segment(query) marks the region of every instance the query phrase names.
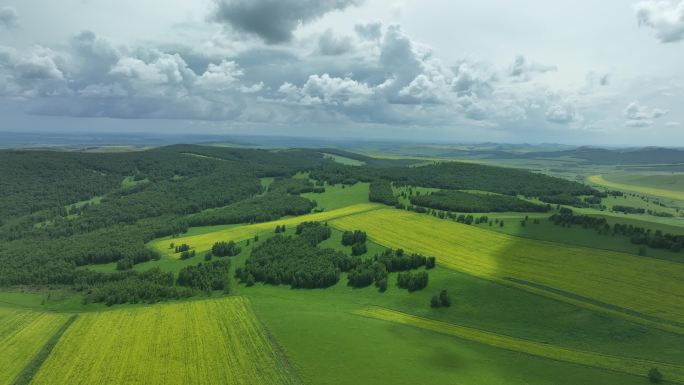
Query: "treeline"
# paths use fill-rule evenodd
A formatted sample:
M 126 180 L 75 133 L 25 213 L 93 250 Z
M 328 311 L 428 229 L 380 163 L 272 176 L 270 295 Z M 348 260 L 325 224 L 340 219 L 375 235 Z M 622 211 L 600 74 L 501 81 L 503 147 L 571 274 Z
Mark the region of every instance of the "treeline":
M 308 179 L 290 178 L 277 178 L 269 187 L 269 192 L 278 192 L 296 195 L 304 193 L 321 193 L 325 192 L 325 188 L 322 186 L 318 186 Z
M 188 297 L 193 295 L 192 289 L 174 285 L 174 275 L 169 272 L 164 272 L 156 268 L 140 273 L 132 271 L 117 273 L 98 273 L 86 271 L 80 273 L 75 283 L 77 290 L 84 291 L 84 303 L 103 303 L 109 306 L 126 303 L 153 303 L 165 300 Z
M 684 247 L 684 235 L 677 235 L 664 232 L 660 230 L 653 231 L 643 227 L 627 224 L 613 223 L 612 228 L 605 218 L 601 218 L 578 214 L 573 214 L 572 210 L 565 208 L 561 213 L 552 215 L 550 218 L 554 224 L 569 227 L 573 225 L 577 225 L 594 230 L 601 234 L 620 235 L 629 238 L 630 242 L 637 245 L 647 246 L 658 249 L 668 249 L 674 252 L 680 252 Z
M 545 212 L 551 208 L 547 205 L 541 205 L 529 202 L 515 197 L 496 194 L 488 194 L 470 193 L 459 191 L 447 191 L 443 190 L 434 193 L 421 195 L 414 195 L 410 197 L 410 202 L 415 205 L 427 207 L 440 210 L 462 212 L 470 213 L 475 212 L 504 212 L 508 211 L 521 212 Z
M 479 190 L 514 196 L 519 195 L 532 197 L 557 195 L 566 193 L 575 196 L 600 194 L 597 190 L 579 183 L 524 170 L 458 162 L 446 162 L 418 167 L 382 167 L 329 165 L 313 170 L 310 175 L 313 179 L 322 180 L 332 184 L 344 183 L 349 184 L 357 181 L 370 182 L 381 180 L 393 182 L 395 186 L 418 186 L 451 190 Z
M 614 205 L 612 208 L 613 211 L 620 212 L 627 214 L 642 214 L 646 213 L 646 209 L 622 205 Z
M 296 216 L 310 213 L 315 206 L 314 202 L 299 196 L 273 192 L 269 192 L 262 196 L 257 196 L 220 208 L 207 211 L 190 216 L 187 221 L 190 226 L 201 226 L 225 224 L 248 223 L 254 223 L 265 222 L 275 220 L 284 216 Z
M 142 272 L 130 271 L 111 273 L 101 273 L 88 270 L 78 271 L 75 277 L 74 284 L 75 289 L 84 293 L 84 303 L 103 303 L 109 306 L 116 304 L 133 303 L 153 303 L 166 300 L 177 299 L 193 296 L 199 292 L 210 292 L 216 290 L 228 291 L 229 287 L 229 278 L 230 260 L 225 259 L 207 263 L 201 263 L 196 266 L 188 266 L 181 269 L 176 280 L 172 272 L 163 272 L 158 267 Z
M 188 266 L 180 270 L 177 279 L 177 285 L 207 292 L 219 290 L 228 291 L 229 287 L 229 281 L 230 259 L 223 259 L 207 263 L 201 263 L 195 266 Z
M 382 203 L 387 205 L 394 206 L 398 205 L 398 200 L 395 196 L 392 189 L 391 182 L 380 180 L 371 182 L 369 188 L 369 200 L 372 202 Z

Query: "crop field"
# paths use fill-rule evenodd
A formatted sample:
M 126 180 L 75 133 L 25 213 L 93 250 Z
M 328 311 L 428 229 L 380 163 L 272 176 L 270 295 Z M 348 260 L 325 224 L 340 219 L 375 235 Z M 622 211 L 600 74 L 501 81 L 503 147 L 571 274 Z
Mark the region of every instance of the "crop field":
M 545 343 L 516 338 L 504 335 L 461 326 L 416 316 L 393 310 L 376 307 L 368 307 L 353 312 L 358 315 L 411 326 L 457 337 L 495 347 L 524 353 L 541 357 L 635 375 L 644 376 L 652 367 L 658 367 L 662 372 L 667 373 L 668 379 L 677 382 L 684 383 L 684 366 L 675 365 L 659 362 L 622 357 L 560 347 Z
M 64 334 L 34 378 L 31 384 L 86 384 L 90 385 L 107 384 L 294 384 L 298 383 L 286 363 L 253 313 L 249 302 L 241 296 L 223 299 L 186 302 L 149 307 L 110 311 L 81 315 Z
M 684 334 L 684 280 L 684 264 L 640 257 L 621 253 L 526 239 L 409 212 L 392 209 L 382 209 L 336 219 L 329 224 L 343 231 L 363 227 L 371 240 L 387 247 L 399 248 L 437 257 L 438 264 L 483 278 L 493 280 L 592 309 L 611 313 L 635 321 Z
M 221 241 L 240 241 L 252 238 L 261 232 L 274 230 L 276 226 L 282 225 L 289 226 L 295 226 L 300 223 L 308 221 L 325 221 L 374 210 L 381 208 L 381 205 L 367 203 L 354 205 L 334 210 L 294 217 L 273 221 L 244 226 L 232 227 L 222 230 L 201 234 L 175 238 L 168 237 L 159 239 L 152 242 L 151 246 L 162 253 L 169 255 L 169 243 L 172 242 L 179 244 L 185 243 L 198 252 L 210 250 L 214 243 Z
M 684 201 L 684 192 L 677 186 L 671 188 L 666 188 L 662 185 L 657 186 L 653 186 L 641 184 L 631 184 L 626 182 L 612 181 L 607 179 L 600 175 L 594 175 L 587 178 L 587 181 L 591 183 L 609 188 L 639 193 L 654 196 L 672 199 L 680 201 Z
M 0 308 L 0 385 L 13 384 L 16 377 L 31 361 L 53 335 L 59 330 L 69 317 L 65 315 L 12 309 Z

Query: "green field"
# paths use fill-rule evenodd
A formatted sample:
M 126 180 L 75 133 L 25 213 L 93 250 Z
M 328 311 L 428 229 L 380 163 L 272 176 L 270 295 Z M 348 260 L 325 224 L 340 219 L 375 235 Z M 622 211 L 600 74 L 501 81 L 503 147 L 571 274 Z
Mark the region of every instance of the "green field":
M 313 201 L 317 202 L 317 208 L 327 211 L 337 209 L 356 204 L 368 202 L 369 187 L 369 183 L 358 183 L 353 185 L 333 185 L 335 186 L 325 185 L 325 193 L 310 193 L 300 194 L 304 197 Z
M 47 384 L 206 384 L 296 384 L 298 380 L 253 313 L 248 300 L 238 297 L 224 299 L 197 301 L 94 313 L 82 315 L 66 331 L 31 383 L 36 385 Z
M 240 294 L 250 296 L 256 312 L 280 342 L 288 358 L 297 369 L 307 384 L 406 384 L 427 383 L 441 385 L 457 383 L 482 383 L 498 385 L 549 384 L 569 385 L 591 383 L 623 385 L 644 383 L 643 372 L 637 376 L 597 369 L 519 353 L 437 332 L 356 316 L 355 311 L 370 305 L 389 307 L 431 318 L 438 318 L 450 323 L 464 323 L 477 327 L 577 349 L 597 350 L 607 354 L 619 354 L 676 363 L 681 355 L 678 351 L 682 338 L 671 334 L 642 328 L 621 320 L 603 316 L 563 303 L 445 269 L 439 268 L 430 273 L 430 285 L 422 291 L 409 294 L 394 286 L 395 276 L 391 277 L 392 286 L 384 293 L 379 293 L 375 288 L 351 289 L 343 282 L 324 290 L 297 290 L 258 284 L 252 288 L 238 287 Z M 429 298 L 435 291 L 445 287 L 455 296 L 456 304 L 449 309 L 432 309 L 428 306 Z
M 673 262 L 642 258 L 626 254 L 524 239 L 414 213 L 390 209 L 382 209 L 336 219 L 330 222 L 335 227 L 346 230 L 357 227 L 360 222 L 372 241 L 390 247 L 402 247 L 406 250 L 436 256 L 439 264 L 483 278 L 491 279 L 555 298 L 619 315 L 637 321 L 684 334 L 684 303 L 680 294 L 684 291 L 684 265 Z M 651 283 L 655 281 L 660 282 L 656 287 Z
M 0 307 L 0 384 L 5 385 L 13 384 L 16 378 L 41 350 L 50 338 L 62 327 L 69 317 L 63 314 L 55 314 L 6 308 Z
M 564 227 L 555 225 L 549 218 L 550 213 L 485 213 L 475 215 L 486 215 L 491 221 L 502 220 L 506 224 L 502 227 L 495 223 L 490 226 L 488 223 L 474 224 L 480 228 L 520 237 L 598 249 L 609 250 L 638 255 L 641 247 L 630 242 L 629 238 L 624 236 L 608 234 L 601 234 L 593 229 L 580 226 Z M 587 210 L 580 210 L 593 216 L 605 218 L 609 224 L 617 223 L 628 224 L 649 229 L 653 231 L 660 230 L 667 233 L 678 234 L 684 232 L 681 227 L 642 220 L 643 216 L 619 217 L 607 213 Z M 680 262 L 684 262 L 684 254 L 665 249 L 657 249 L 648 247 L 646 255 L 650 257 Z M 522 223 L 527 215 L 528 220 Z M 539 223 L 534 223 L 535 219 Z
M 609 188 L 614 189 L 632 192 L 659 197 L 673 199 L 679 201 L 684 201 L 684 191 L 682 191 L 680 178 L 673 184 L 664 183 L 657 179 L 654 183 L 652 178 L 641 176 L 635 178 L 623 177 L 615 180 L 607 179 L 611 176 L 606 177 L 599 175 L 594 175 L 587 178 L 590 183 Z
M 684 254 L 673 235 L 684 234 L 684 202 L 662 193 L 683 194 L 684 179 L 678 175 L 639 170 L 625 171 L 616 163 L 598 164 L 572 157 L 498 159 L 508 146 L 433 145 L 418 159 L 421 148 L 407 148 L 380 159 L 336 155 L 325 149 L 258 150 L 196 145 L 176 145 L 143 152 L 104 154 L 96 160 L 79 153 L 0 153 L 12 166 L 2 179 L 12 184 L 0 208 L 7 216 L 0 228 L 0 385 L 159 384 L 462 385 L 638 385 L 648 383 L 647 373 L 656 367 L 664 376 L 663 383 L 684 385 Z M 649 234 L 650 247 L 635 245 L 630 237 L 579 225 L 555 226 L 549 217 L 562 209 L 552 204 L 547 212 L 446 213 L 435 209 L 419 213 L 369 201 L 369 182 L 343 186 L 342 181 L 363 180 L 392 186 L 394 194 L 464 191 L 474 194 L 513 194 L 532 203 L 563 190 L 582 199 L 598 194 L 585 186 L 522 172 L 480 166 L 476 162 L 522 167 L 576 181 L 613 184 L 627 193 L 571 207 L 574 214 L 605 218 L 609 225 L 620 223 L 668 234 Z M 487 210 L 457 194 L 451 194 L 451 211 Z M 310 214 L 283 217 L 298 202 L 308 207 L 303 198 L 317 201 Z M 233 208 L 237 215 L 198 222 L 198 214 Z M 325 192 L 291 196 L 296 190 L 281 190 L 281 186 L 325 187 Z M 616 204 L 646 209 L 652 214 L 627 214 L 611 210 Z M 174 248 L 186 243 L 195 255 L 184 259 Z M 83 209 L 66 216 L 61 208 L 71 201 Z M 186 228 L 188 223 L 225 223 L 239 221 L 246 223 Z M 437 306 L 433 300 L 447 290 L 450 306 Z M 432 164 L 439 159 L 455 160 L 464 155 L 467 163 Z M 217 242 L 235 241 L 238 250 L 227 244 L 207 254 Z M 516 210 L 516 205 L 499 205 L 491 210 Z M 269 199 L 255 211 L 251 202 Z M 326 224 L 299 227 L 309 220 Z M 403 196 L 398 202 L 408 205 L 411 197 Z M 352 238 L 344 231 L 363 230 Z M 487 151 L 467 157 L 479 147 Z M 516 155 L 534 150 L 517 148 Z
M 658 367 L 667 373 L 670 380 L 678 382 L 684 382 L 684 366 L 670 364 L 648 360 L 640 360 L 624 357 L 601 354 L 585 351 L 563 348 L 546 343 L 520 339 L 476 329 L 464 327 L 419 317 L 396 311 L 374 307 L 357 310 L 355 314 L 416 327 L 461 338 L 504 349 L 552 359 L 610 370 L 638 376 L 648 372 L 649 368 Z
M 215 243 L 221 241 L 240 241 L 252 238 L 256 235 L 264 232 L 273 231 L 276 226 L 283 225 L 293 227 L 300 223 L 308 221 L 325 221 L 346 216 L 374 210 L 381 208 L 381 205 L 367 203 L 354 205 L 334 210 L 294 217 L 287 218 L 275 221 L 235 227 L 231 226 L 224 230 L 198 234 L 194 235 L 175 238 L 171 237 L 164 238 L 153 241 L 150 245 L 155 249 L 168 256 L 175 257 L 169 247 L 170 242 L 177 244 L 186 243 L 199 253 L 210 250 Z

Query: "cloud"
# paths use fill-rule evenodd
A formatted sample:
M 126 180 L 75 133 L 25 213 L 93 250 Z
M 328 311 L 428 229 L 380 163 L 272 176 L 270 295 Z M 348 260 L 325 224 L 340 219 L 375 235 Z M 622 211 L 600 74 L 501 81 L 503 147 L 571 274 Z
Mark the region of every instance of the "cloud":
M 15 8 L 11 7 L 3 6 L 5 7 L 0 7 L 0 26 L 4 26 L 6 28 L 10 29 L 14 28 L 18 26 L 18 14 Z
M 669 43 L 681 41 L 684 37 L 684 0 L 673 1 L 667 0 L 648 0 L 642 1 L 635 4 L 634 8 L 639 25 L 650 27 L 656 31 L 656 36 L 662 43 Z
M 671 122 L 666 122 L 665 125 L 667 127 L 677 127 L 681 126 L 681 123 L 676 121 L 669 121 Z
M 289 100 L 305 105 L 323 105 L 344 106 L 363 103 L 367 98 L 373 94 L 373 90 L 366 84 L 358 82 L 349 78 L 345 78 L 331 77 L 326 73 L 320 76 L 318 75 L 311 75 L 305 84 L 299 88 L 290 83 L 285 83 L 280 87 L 279 92 L 285 94 Z
M 362 0 L 215 0 L 216 8 L 211 18 L 215 21 L 229 25 L 236 31 L 261 37 L 268 44 L 284 43 L 292 40 L 293 32 L 302 24 L 310 23 L 330 12 L 343 9 L 361 4 Z
M 554 123 L 561 124 L 566 124 L 578 120 L 579 117 L 575 109 L 571 104 L 565 103 L 554 103 L 549 106 L 546 110 L 545 114 L 547 121 Z
M 295 45 L 267 46 L 251 41 L 236 52 L 226 51 L 202 55 L 195 46 L 156 47 L 149 43 L 134 46 L 118 45 L 90 31 L 80 32 L 57 52 L 40 46 L 24 50 L 0 47 L 0 100 L 21 100 L 29 114 L 81 117 L 103 117 L 133 119 L 183 119 L 227 122 L 244 125 L 285 126 L 326 124 L 339 127 L 351 124 L 391 127 L 478 127 L 515 130 L 575 128 L 584 123 L 587 108 L 591 108 L 591 89 L 581 94 L 547 89 L 543 84 L 520 80 L 549 69 L 527 58 L 515 62 L 510 68 L 464 59 L 445 64 L 431 47 L 415 40 L 398 25 L 383 26 L 379 23 L 372 23 L 356 30 L 356 36 L 338 37 L 329 30 Z
M 645 127 L 653 125 L 653 120 L 661 117 L 669 112 L 668 111 L 656 108 L 651 108 L 642 105 L 638 102 L 634 101 L 627 106 L 623 112 L 623 114 L 626 119 L 625 125 L 631 127 Z
M 336 56 L 344 54 L 352 50 L 352 42 L 351 38 L 347 36 L 341 37 L 336 37 L 332 30 L 328 29 L 319 37 L 318 42 L 318 52 L 323 55 L 330 56 Z
M 511 77 L 521 81 L 528 81 L 536 74 L 542 74 L 547 72 L 556 71 L 558 67 L 551 65 L 545 65 L 528 61 L 524 56 L 518 55 L 508 69 L 508 75 Z
M 379 40 L 382 36 L 382 23 L 379 21 L 376 21 L 363 24 L 356 24 L 354 27 L 355 32 L 363 39 L 368 40 Z

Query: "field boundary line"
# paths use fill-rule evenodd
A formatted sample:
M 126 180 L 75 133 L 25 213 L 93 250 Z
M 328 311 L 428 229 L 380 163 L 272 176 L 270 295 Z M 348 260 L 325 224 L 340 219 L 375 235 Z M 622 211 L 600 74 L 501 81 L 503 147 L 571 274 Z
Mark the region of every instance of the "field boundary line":
M 255 321 L 262 330 L 273 347 L 275 351 L 277 360 L 286 370 L 290 378 L 297 384 L 304 384 L 300 376 L 299 372 L 295 367 L 294 363 L 289 360 L 283 347 L 269 329 L 259 317 L 252 307 L 249 298 L 242 296 L 238 296 L 245 300 L 249 309 L 254 315 Z
M 30 384 L 33 378 L 59 341 L 62 336 L 78 317 L 79 316 L 75 314 L 70 317 L 64 323 L 50 338 L 44 345 L 42 348 L 17 376 L 13 382 L 13 385 L 26 385 Z
M 352 311 L 354 315 L 410 326 L 439 333 L 490 346 L 531 355 L 547 359 L 575 364 L 644 377 L 650 368 L 657 367 L 665 376 L 667 381 L 679 383 L 684 383 L 684 366 L 656 361 L 636 358 L 618 356 L 569 348 L 521 338 L 513 337 L 502 334 L 431 319 L 377 306 L 371 306 Z

